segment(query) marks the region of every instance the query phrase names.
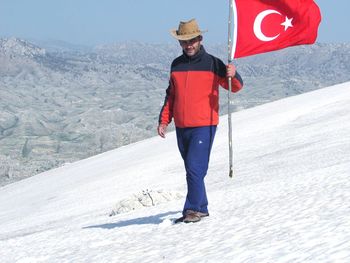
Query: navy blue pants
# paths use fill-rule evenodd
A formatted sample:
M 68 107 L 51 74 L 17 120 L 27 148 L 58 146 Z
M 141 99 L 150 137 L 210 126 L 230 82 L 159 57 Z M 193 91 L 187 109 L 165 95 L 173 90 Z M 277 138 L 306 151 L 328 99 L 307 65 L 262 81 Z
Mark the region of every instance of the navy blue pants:
M 211 150 L 216 131 L 216 126 L 203 126 L 205 127 L 183 128 L 176 128 L 177 140 L 179 150 L 184 161 L 186 171 L 187 191 L 187 195 L 183 211 L 183 215 L 186 210 L 191 210 L 208 213 L 208 203 L 205 186 L 204 179 L 207 173 L 210 155 Z

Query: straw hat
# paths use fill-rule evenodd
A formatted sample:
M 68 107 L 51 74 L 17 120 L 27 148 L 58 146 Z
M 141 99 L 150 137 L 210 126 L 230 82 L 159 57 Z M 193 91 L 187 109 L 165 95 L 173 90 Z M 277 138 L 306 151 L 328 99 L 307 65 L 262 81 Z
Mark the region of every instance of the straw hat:
M 180 40 L 189 40 L 194 38 L 198 36 L 203 34 L 203 33 L 207 32 L 207 30 L 203 31 L 200 30 L 197 23 L 195 19 L 192 19 L 187 22 L 180 22 L 179 26 L 177 30 L 175 29 L 171 30 L 171 35 L 177 39 Z

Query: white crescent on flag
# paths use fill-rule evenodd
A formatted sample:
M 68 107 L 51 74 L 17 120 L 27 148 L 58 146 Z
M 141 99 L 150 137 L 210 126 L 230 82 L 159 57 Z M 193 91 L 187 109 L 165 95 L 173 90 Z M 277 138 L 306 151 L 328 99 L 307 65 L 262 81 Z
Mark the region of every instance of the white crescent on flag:
M 277 14 L 281 15 L 282 14 L 275 10 L 266 10 L 258 14 L 254 22 L 254 33 L 257 38 L 262 41 L 267 42 L 271 41 L 277 38 L 280 34 L 276 34 L 278 35 L 272 37 L 268 37 L 262 32 L 261 25 L 264 19 L 269 15 L 273 14 Z

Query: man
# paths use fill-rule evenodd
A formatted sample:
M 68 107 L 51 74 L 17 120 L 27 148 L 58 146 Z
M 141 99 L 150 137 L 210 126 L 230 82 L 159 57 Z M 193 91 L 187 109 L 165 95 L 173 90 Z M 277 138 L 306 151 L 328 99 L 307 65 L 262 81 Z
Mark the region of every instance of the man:
M 172 62 L 169 86 L 166 91 L 165 101 L 160 113 L 159 119 L 158 134 L 165 139 L 166 130 L 169 123 L 174 119 L 176 129 L 177 141 L 179 150 L 184 161 L 186 171 L 187 189 L 187 194 L 182 217 L 176 220 L 175 223 L 184 221 L 186 223 L 200 221 L 202 217 L 209 216 L 208 207 L 208 203 L 204 181 L 204 178 L 207 172 L 211 149 L 219 119 L 218 110 L 219 112 L 219 94 L 218 87 L 221 86 L 228 90 L 228 79 L 231 78 L 232 85 L 232 89 L 235 93 L 243 87 L 243 81 L 233 65 L 225 65 L 221 60 L 207 53 L 201 44 L 203 31 L 200 30 L 195 19 L 185 22 L 180 22 L 178 30 L 172 30 L 171 34 L 178 40 L 184 53 Z

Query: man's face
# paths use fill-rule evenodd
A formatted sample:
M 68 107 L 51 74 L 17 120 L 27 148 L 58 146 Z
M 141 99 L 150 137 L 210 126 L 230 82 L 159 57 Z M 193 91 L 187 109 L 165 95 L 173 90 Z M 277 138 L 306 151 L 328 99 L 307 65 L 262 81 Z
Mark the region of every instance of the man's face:
M 202 36 L 198 36 L 194 38 L 189 40 L 179 40 L 179 42 L 182 48 L 185 53 L 186 54 L 191 57 L 192 56 L 196 54 L 200 49 L 201 44 Z

